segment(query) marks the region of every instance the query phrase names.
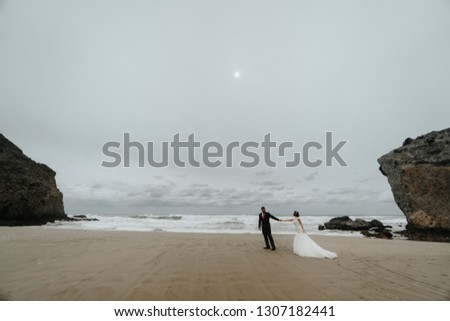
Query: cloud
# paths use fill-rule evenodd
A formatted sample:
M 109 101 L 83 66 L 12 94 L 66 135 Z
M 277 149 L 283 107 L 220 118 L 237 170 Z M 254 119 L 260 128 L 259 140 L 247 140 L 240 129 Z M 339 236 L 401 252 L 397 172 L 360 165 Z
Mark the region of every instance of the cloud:
M 316 179 L 319 175 L 319 173 L 317 172 L 313 172 L 315 173 L 311 173 L 311 174 L 304 177 L 302 178 L 305 179 L 307 181 L 312 181 Z
M 272 181 L 268 180 L 264 180 L 266 181 L 254 183 L 255 185 L 266 186 L 278 186 L 283 184 L 284 183 Z
M 356 186 L 354 187 L 345 187 L 333 189 L 326 192 L 325 197 L 325 202 L 329 204 L 355 204 L 365 202 L 378 200 L 378 192 L 373 189 L 362 189 Z
M 162 182 L 158 181 L 154 183 L 138 186 L 125 183 L 105 184 L 94 183 L 82 185 L 78 185 L 72 188 L 66 189 L 66 198 L 73 202 L 77 200 L 85 200 L 87 204 L 91 204 L 115 206 L 119 205 L 131 208 L 158 207 L 241 207 L 265 204 L 269 204 L 272 206 L 279 206 L 289 204 L 297 204 L 301 202 L 317 200 L 317 197 L 305 196 L 294 191 L 292 187 L 285 187 L 281 183 L 271 182 L 265 182 L 264 188 L 255 187 L 249 188 L 225 187 L 218 187 L 210 184 L 198 183 L 193 183 L 186 186 L 180 186 L 169 181 Z
M 392 211 L 396 207 L 389 204 L 392 202 L 390 190 L 381 190 L 373 188 L 363 189 L 356 186 L 347 186 L 339 188 L 319 189 L 299 189 L 281 184 L 269 185 L 263 188 L 259 186 L 245 185 L 228 186 L 201 182 L 197 182 L 184 185 L 180 183 L 176 184 L 167 179 L 142 184 L 116 181 L 112 183 L 101 183 L 81 184 L 65 190 L 64 200 L 68 210 L 75 208 L 77 213 L 131 214 L 152 212 L 161 213 L 245 213 L 264 206 L 278 214 L 282 213 L 287 215 L 294 209 L 311 213 L 326 213 L 339 211 L 343 214 L 354 214 L 363 212 L 375 204 L 386 211 Z M 336 209 L 330 212 L 330 208 Z
M 284 191 L 293 189 L 293 187 L 288 185 L 286 182 L 280 182 L 268 180 L 264 180 L 266 181 L 258 182 L 253 182 L 252 185 L 255 185 L 260 187 L 261 188 L 269 190 L 282 191 Z

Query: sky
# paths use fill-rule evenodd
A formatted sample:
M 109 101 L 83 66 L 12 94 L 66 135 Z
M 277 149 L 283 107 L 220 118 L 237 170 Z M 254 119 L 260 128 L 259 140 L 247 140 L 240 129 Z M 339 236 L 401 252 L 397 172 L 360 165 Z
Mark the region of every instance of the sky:
M 306 215 L 402 215 L 394 201 L 387 179 L 379 172 L 377 158 L 401 145 L 404 139 L 447 128 L 450 124 L 450 0 L 274 1 L 170 1 L 112 1 L 0 0 L 0 131 L 35 161 L 46 164 L 56 171 L 57 184 L 63 195 L 67 214 L 256 214 L 263 205 L 273 214 L 290 215 L 295 209 Z M 261 142 L 268 133 L 276 143 L 293 142 L 285 157 L 272 156 L 278 165 L 271 167 L 262 162 L 254 168 L 241 168 L 238 161 L 248 159 L 236 152 L 231 167 L 177 167 L 170 152 L 168 167 L 138 166 L 138 150 L 130 149 L 131 166 L 104 167 L 101 163 L 113 161 L 103 151 L 104 143 L 117 142 L 123 149 L 125 132 L 133 142 L 140 142 L 148 153 L 148 142 L 154 142 L 154 159 L 161 159 L 162 142 L 172 142 L 177 134 L 185 142 L 192 133 L 201 145 L 214 141 L 225 147 L 231 142 L 259 142 L 257 152 L 262 156 Z M 331 166 L 308 167 L 304 164 L 289 168 L 283 164 L 310 141 L 326 146 L 326 132 L 332 132 L 333 146 L 345 140 L 339 154 L 348 166 L 342 166 L 334 159 Z M 325 147 L 321 150 L 311 149 L 310 159 L 325 159 Z M 202 159 L 202 148 L 196 150 L 195 157 Z

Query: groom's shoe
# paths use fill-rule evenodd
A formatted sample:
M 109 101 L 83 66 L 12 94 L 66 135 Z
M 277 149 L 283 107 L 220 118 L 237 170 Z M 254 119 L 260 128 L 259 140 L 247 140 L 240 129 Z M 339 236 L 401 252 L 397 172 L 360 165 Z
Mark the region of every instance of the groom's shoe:
M 276 249 L 276 247 L 274 247 L 270 250 L 275 251 Z
M 270 247 L 264 247 L 264 249 L 270 249 Z

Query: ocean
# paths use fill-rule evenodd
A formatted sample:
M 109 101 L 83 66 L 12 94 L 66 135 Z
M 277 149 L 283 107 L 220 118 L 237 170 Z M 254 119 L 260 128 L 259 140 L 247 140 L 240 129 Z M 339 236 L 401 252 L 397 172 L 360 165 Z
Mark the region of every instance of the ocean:
M 75 222 L 59 221 L 45 225 L 44 228 L 94 230 L 117 231 L 164 232 L 195 233 L 261 233 L 258 229 L 258 215 L 222 215 L 218 214 L 206 215 L 184 214 L 158 215 L 156 214 L 142 214 L 138 215 L 117 215 L 113 216 L 107 215 L 86 215 L 90 218 L 96 218 L 100 221 L 79 221 Z M 319 231 L 318 226 L 337 216 L 313 215 L 315 216 L 302 216 L 301 218 L 307 233 L 313 235 L 329 235 L 363 237 L 359 232 L 330 230 Z M 367 220 L 377 219 L 385 225 L 391 225 L 393 231 L 398 231 L 403 230 L 406 224 L 405 217 L 396 215 L 396 216 L 381 215 L 379 216 L 357 216 L 360 218 Z M 295 234 L 294 226 L 292 222 L 280 222 L 272 221 L 271 225 L 273 234 Z M 292 218 L 289 216 L 277 216 L 282 219 Z M 354 219 L 357 217 L 351 216 L 349 217 Z

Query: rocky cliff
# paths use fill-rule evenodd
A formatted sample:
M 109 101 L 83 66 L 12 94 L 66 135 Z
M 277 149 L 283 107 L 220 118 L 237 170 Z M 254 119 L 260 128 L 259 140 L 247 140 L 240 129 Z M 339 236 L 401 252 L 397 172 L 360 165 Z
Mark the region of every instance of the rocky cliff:
M 58 220 L 67 218 L 64 210 L 62 193 L 58 190 L 55 180 L 55 172 L 46 165 L 37 163 L 28 157 L 16 146 L 0 133 L 0 225 L 6 226 L 27 225 L 39 225 Z
M 380 170 L 387 178 L 392 190 L 395 201 L 406 217 L 408 223 L 406 228 L 411 238 L 415 239 L 449 241 L 450 237 L 450 128 L 440 131 L 435 131 L 419 137 L 415 139 L 407 138 L 402 146 L 379 158 Z

